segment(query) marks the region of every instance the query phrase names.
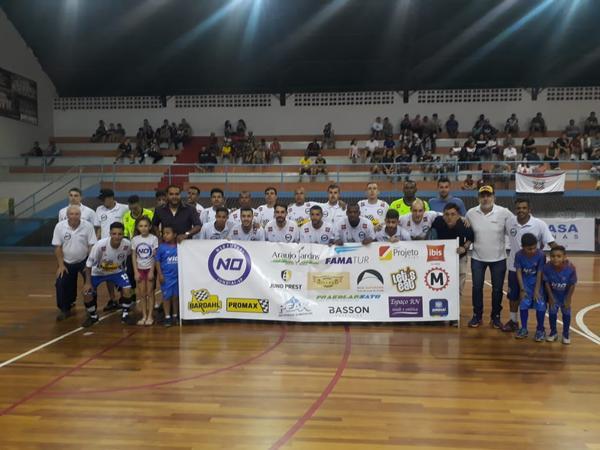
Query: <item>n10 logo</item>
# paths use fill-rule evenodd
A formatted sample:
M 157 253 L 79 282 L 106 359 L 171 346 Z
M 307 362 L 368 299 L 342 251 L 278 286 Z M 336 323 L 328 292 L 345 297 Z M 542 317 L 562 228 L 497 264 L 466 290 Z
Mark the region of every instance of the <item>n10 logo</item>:
M 242 269 L 244 263 L 244 259 L 240 258 L 220 258 L 217 263 L 216 270 L 220 269 L 238 271 Z
M 208 264 L 209 272 L 213 279 L 221 284 L 229 286 L 240 284 L 247 278 L 251 270 L 251 259 L 246 249 L 237 243 L 228 242 L 217 246 L 210 254 L 208 260 Z

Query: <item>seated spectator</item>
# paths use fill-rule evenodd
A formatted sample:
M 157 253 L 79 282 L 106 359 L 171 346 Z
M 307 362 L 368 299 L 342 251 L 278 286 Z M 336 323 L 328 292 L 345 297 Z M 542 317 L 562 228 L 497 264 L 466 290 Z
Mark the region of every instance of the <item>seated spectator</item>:
M 590 135 L 594 134 L 599 130 L 598 121 L 595 112 L 592 111 L 584 123 L 584 133 Z
M 408 150 L 409 150 L 409 157 L 417 159 L 421 158 L 424 152 L 424 146 L 423 142 L 418 133 L 414 133 L 411 141 L 410 142 Z
M 418 113 L 413 120 L 411 122 L 411 130 L 413 134 L 417 134 L 419 138 L 422 137 L 423 133 L 423 124 L 421 118 L 421 117 Z
M 437 113 L 433 113 L 430 121 L 431 123 L 430 127 L 435 135 L 436 138 L 438 134 L 442 132 L 442 125 Z
M 535 140 L 531 134 L 528 135 L 528 136 L 523 139 L 521 147 L 521 152 L 523 156 L 523 157 L 528 153 L 532 151 L 535 151 Z
M 239 119 L 237 123 L 236 130 L 236 134 L 241 137 L 245 136 L 246 135 L 247 127 L 245 122 L 243 119 Z
M 441 160 L 440 156 L 435 156 L 432 165 L 432 172 L 435 174 L 434 179 L 436 180 L 443 176 L 447 173 L 449 168 L 447 164 L 443 164 L 445 163 Z
M 466 177 L 461 186 L 461 190 L 474 190 L 476 186 L 476 185 L 472 177 L 472 174 L 467 174 Z
M 363 148 L 363 153 L 361 156 L 362 162 L 365 163 L 367 159 L 370 159 L 372 155 L 379 147 L 379 142 L 372 136 L 368 142 L 367 140 L 367 142 L 364 149 Z
M 299 180 L 301 183 L 302 179 L 302 176 L 305 174 L 311 176 L 311 165 L 312 163 L 307 150 L 304 155 L 300 160 L 299 162 L 300 166 L 299 173 Z
M 517 173 L 524 174 L 530 174 L 532 173 L 532 169 L 530 168 L 528 163 L 520 163 L 517 167 Z
M 282 161 L 282 154 L 281 145 L 277 137 L 275 137 L 269 147 L 268 159 L 268 163 L 274 162 L 275 159 L 279 159 L 278 160 L 281 165 Z
M 382 161 L 382 173 L 389 177 L 390 181 L 394 180 L 396 172 L 395 168 L 395 164 L 394 150 L 388 148 L 385 152 Z
M 170 137 L 169 142 L 169 148 L 178 149 L 181 142 L 178 131 L 178 127 L 176 123 L 174 122 L 173 121 L 169 127 L 169 133 Z
M 386 140 L 392 140 L 393 142 L 393 126 L 388 117 L 385 117 L 383 121 L 383 138 Z
M 491 156 L 493 160 L 496 160 L 501 159 L 500 156 L 500 148 L 498 144 L 498 142 L 495 136 L 491 136 L 488 138 L 487 147 Z
M 547 129 L 546 127 L 545 120 L 542 116 L 542 112 L 538 112 L 535 117 L 531 120 L 529 131 L 532 133 L 537 132 L 546 133 Z
M 504 147 L 515 146 L 515 141 L 512 135 L 513 134 L 508 133 L 503 140 L 502 145 Z
M 519 131 L 519 126 L 518 119 L 515 113 L 512 113 L 510 117 L 507 119 L 505 124 L 504 131 L 506 133 L 517 134 Z
M 116 140 L 120 142 L 121 141 L 126 137 L 126 131 L 123 127 L 121 123 L 117 123 L 116 129 L 115 130 L 116 136 Z
M 559 151 L 559 157 L 564 158 L 568 157 L 569 153 L 569 140 L 564 132 L 559 138 L 555 141 Z
M 114 123 L 110 123 L 108 128 L 107 131 L 107 141 L 110 142 L 117 142 L 118 139 L 116 129 Z
M 484 160 L 488 160 L 490 156 L 490 152 L 488 146 L 488 141 L 484 134 L 480 133 L 475 143 L 475 152 L 479 157 L 480 159 Z
M 198 155 L 198 161 L 200 165 L 199 169 L 202 171 L 208 171 L 212 172 L 214 170 L 214 166 L 218 163 L 217 159 L 216 154 L 212 153 L 209 147 L 204 146 L 201 150 Z
M 157 139 L 152 139 L 150 142 L 149 150 L 147 152 L 148 156 L 152 158 L 153 158 L 153 164 L 155 164 L 164 158 L 159 145 Z
M 471 135 L 474 137 L 479 136 L 483 131 L 483 127 L 485 123 L 486 119 L 484 114 L 480 114 L 473 127 Z
M 321 153 L 319 153 L 314 162 L 314 163 L 311 168 L 311 175 L 313 179 L 320 174 L 324 174 L 326 178 L 328 174 L 327 164 L 326 160 Z
M 400 123 L 400 132 L 402 135 L 406 131 L 411 131 L 411 121 L 409 115 L 410 114 L 405 114 L 401 122 Z
M 352 139 L 350 143 L 349 153 L 349 157 L 352 161 L 352 163 L 356 163 L 358 159 L 360 156 L 359 148 L 356 140 Z
M 381 117 L 376 117 L 375 122 L 372 123 L 371 128 L 371 137 L 375 139 L 382 139 L 383 137 L 383 124 L 381 120 Z
M 454 114 L 451 114 L 445 124 L 446 131 L 449 137 L 455 140 L 458 136 L 459 128 L 459 124 L 456 120 Z
M 479 161 L 481 160 L 480 156 L 477 151 L 476 141 L 470 139 L 466 141 L 464 146 L 466 151 L 467 157 L 467 161 L 476 162 L 474 161 Z
M 55 157 L 60 156 L 61 152 L 56 143 L 53 139 L 49 139 L 49 143 L 47 148 L 46 149 L 43 154 L 46 158 L 45 164 L 48 166 L 52 165 L 55 160 Z
M 180 123 L 178 126 L 178 132 L 180 139 L 181 143 L 185 145 L 192 138 L 193 132 L 193 131 L 190 125 L 186 120 L 185 118 L 182 118 Z
M 43 156 L 43 151 L 39 144 L 39 141 L 35 141 L 32 148 L 27 152 L 21 154 L 21 156 L 25 158 L 24 163 L 25 166 L 29 165 L 28 164 L 29 157 L 38 157 Z
M 235 154 L 233 148 L 232 142 L 230 138 L 225 138 L 224 141 L 223 145 L 222 145 L 220 154 L 221 158 L 221 163 L 225 163 L 225 159 L 228 159 L 230 163 L 235 163 Z
M 600 147 L 594 149 L 589 159 L 592 161 L 592 166 L 590 169 L 590 174 L 596 177 L 600 176 Z
M 434 172 L 433 171 L 433 166 L 434 158 L 430 150 L 426 150 L 422 157 L 417 161 L 421 163 L 421 169 L 424 175 L 423 174 L 424 181 L 426 178 L 426 174 Z
M 91 138 L 91 142 L 104 142 L 106 141 L 108 136 L 104 121 L 100 120 L 97 128 Z
M 156 130 L 155 136 L 158 142 L 159 148 L 168 148 L 170 143 L 171 137 L 170 128 L 169 123 L 167 119 L 165 119 L 161 127 Z
M 565 129 L 565 133 L 568 138 L 573 139 L 579 136 L 581 132 L 580 127 L 575 124 L 575 120 L 574 119 L 570 119 L 568 124 Z
M 582 149 L 582 159 L 584 159 L 589 160 L 592 152 L 593 150 L 592 142 L 592 138 L 588 134 L 584 134 L 581 138 L 580 140 L 580 144 Z
M 437 127 L 435 123 L 427 118 L 427 120 L 425 120 L 427 116 L 425 116 L 423 120 L 423 138 L 424 150 L 427 151 L 435 152 L 436 144 L 435 140 L 437 136 Z
M 533 151 L 526 154 L 525 160 L 529 163 L 529 167 L 533 170 L 534 169 L 538 166 L 541 161 L 541 159 L 537 151 Z
M 152 127 L 149 123 L 148 119 L 144 119 L 142 127 L 146 136 L 146 138 L 150 144 L 152 139 L 154 139 L 154 132 Z
M 395 141 L 394 141 L 392 136 L 389 136 L 384 140 L 383 145 L 384 149 L 390 149 L 394 150 L 396 145 Z
M 266 157 L 268 150 L 267 145 L 265 139 L 261 139 L 260 143 L 257 146 L 254 151 L 253 158 L 253 164 L 264 165 L 266 162 Z
M 402 147 L 399 153 L 395 159 L 396 167 L 396 171 L 401 180 L 403 174 L 405 176 L 405 180 L 408 180 L 411 172 L 411 168 L 410 164 L 412 160 L 411 156 L 410 156 L 406 147 Z
M 494 138 L 497 134 L 498 130 L 494 127 L 493 127 L 489 121 L 489 119 L 485 119 L 484 123 L 481 130 L 484 135 L 487 139 Z
M 139 163 L 142 164 L 145 160 L 146 155 L 149 148 L 143 128 L 140 127 L 136 135 L 136 145 L 135 152 L 139 158 Z
M 323 147 L 329 149 L 334 149 L 335 147 L 335 140 L 334 131 L 332 128 L 332 124 L 333 123 L 329 122 L 324 126 L 323 133 Z
M 117 155 L 113 163 L 114 164 L 123 162 L 123 158 L 130 158 L 130 164 L 135 164 L 135 155 L 129 139 L 125 138 L 119 145 L 117 151 Z
M 227 138 L 231 137 L 233 134 L 233 130 L 231 122 L 228 120 L 226 120 L 224 124 L 224 137 Z
M 503 153 L 503 157 L 504 161 L 510 162 L 512 161 L 516 161 L 518 151 L 514 145 L 509 145 L 504 148 Z
M 321 152 L 321 148 L 317 141 L 317 137 L 311 142 L 309 143 L 306 150 L 309 157 L 316 157 Z
M 583 150 L 581 146 L 581 136 L 578 135 L 576 136 L 570 140 L 568 147 L 569 154 L 571 160 L 578 160 L 582 159 Z

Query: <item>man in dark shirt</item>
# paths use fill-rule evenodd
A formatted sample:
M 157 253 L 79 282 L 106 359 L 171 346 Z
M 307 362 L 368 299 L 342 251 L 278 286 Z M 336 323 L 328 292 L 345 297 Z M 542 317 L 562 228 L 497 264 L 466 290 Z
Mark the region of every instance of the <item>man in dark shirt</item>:
M 191 237 L 199 232 L 201 228 L 200 220 L 195 208 L 183 204 L 181 198 L 181 188 L 172 184 L 167 189 L 167 203 L 164 207 L 156 208 L 152 223 L 157 230 L 161 226 L 172 226 L 177 235 L 178 243 Z
M 467 251 L 474 239 L 474 234 L 472 228 L 466 226 L 464 220 L 460 217 L 460 213 L 457 205 L 453 203 L 447 203 L 444 208 L 442 216 L 438 216 L 433 222 L 428 234 L 428 239 L 454 239 L 459 238 L 459 246 L 457 250 L 459 256 L 460 292 L 461 298 L 468 269 L 468 260 Z

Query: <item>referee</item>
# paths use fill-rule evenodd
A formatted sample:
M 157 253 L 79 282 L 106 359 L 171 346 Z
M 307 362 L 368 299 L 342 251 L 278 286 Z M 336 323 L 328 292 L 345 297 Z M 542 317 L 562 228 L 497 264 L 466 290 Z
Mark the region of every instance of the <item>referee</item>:
M 59 310 L 56 320 L 61 321 L 73 315 L 71 308 L 75 304 L 77 296 L 77 279 L 80 272 L 85 279 L 85 264 L 90 250 L 97 240 L 93 224 L 81 220 L 81 208 L 76 205 L 72 205 L 67 208 L 67 219 L 58 222 L 54 230 L 52 244 L 55 248 L 54 253 L 56 257 L 58 266 L 56 274 L 57 278 L 55 282 L 57 306 Z

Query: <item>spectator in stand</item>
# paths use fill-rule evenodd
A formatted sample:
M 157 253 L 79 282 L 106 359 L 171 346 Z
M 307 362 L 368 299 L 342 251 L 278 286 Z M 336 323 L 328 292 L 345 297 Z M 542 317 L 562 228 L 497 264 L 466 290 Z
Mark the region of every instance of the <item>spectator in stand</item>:
M 55 160 L 56 157 L 61 155 L 61 152 L 56 143 L 51 137 L 49 140 L 48 146 L 44 152 L 43 154 L 46 158 L 45 163 L 48 166 L 52 165 Z
M 593 150 L 592 142 L 592 138 L 587 134 L 585 134 L 581 137 L 580 142 L 580 143 L 582 150 L 582 159 L 584 159 L 589 160 Z
M 176 123 L 174 122 L 173 121 L 169 127 L 169 133 L 170 137 L 169 142 L 169 148 L 171 148 L 178 149 L 181 142 L 178 133 L 178 128 Z
M 110 123 L 108 128 L 107 131 L 107 141 L 110 142 L 117 142 L 117 136 L 116 129 L 114 123 Z
M 385 117 L 383 121 L 383 138 L 386 140 L 393 140 L 393 126 L 388 117 Z
M 383 138 L 383 124 L 381 120 L 381 117 L 376 117 L 375 122 L 372 123 L 371 128 L 371 137 L 376 139 L 378 140 Z
M 590 174 L 594 176 L 594 177 L 598 177 L 599 174 L 600 176 L 600 147 L 596 147 L 598 148 L 594 149 L 589 159 L 592 161 L 592 166 L 590 169 Z
M 488 141 L 484 134 L 480 133 L 478 137 L 477 141 L 475 141 L 475 153 L 480 159 L 485 160 L 489 160 L 490 152 L 488 146 Z
M 355 139 L 352 139 L 350 145 L 349 153 L 349 157 L 352 161 L 352 163 L 356 163 L 356 162 L 360 156 L 359 148 L 357 143 Z
M 117 141 L 120 142 L 126 137 L 126 131 L 123 127 L 121 123 L 117 123 L 116 129 L 115 132 Z
M 332 128 L 332 124 L 333 123 L 329 122 L 324 126 L 323 133 L 323 139 L 322 143 L 324 148 L 330 149 L 334 149 L 335 147 L 335 138 L 334 131 Z
M 409 115 L 410 114 L 405 114 L 401 122 L 400 123 L 400 135 L 404 134 L 404 132 L 409 131 L 411 131 L 411 121 Z
M 148 150 L 148 145 L 143 128 L 139 128 L 136 137 L 136 145 L 135 152 L 139 159 L 140 164 L 144 163 Z
M 266 155 L 268 150 L 267 145 L 265 139 L 261 139 L 260 143 L 257 146 L 254 151 L 253 156 L 253 161 L 252 159 L 253 164 L 264 165 L 266 161 Z
M 424 154 L 418 160 L 421 164 L 420 168 L 423 173 L 423 179 L 426 180 L 426 174 L 434 172 L 433 171 L 433 165 L 434 159 L 432 154 L 430 150 L 426 150 Z
M 218 162 L 216 154 L 211 147 L 204 146 L 199 153 L 198 158 L 199 163 L 202 167 L 199 167 L 200 171 L 205 172 L 203 171 L 214 172 L 215 166 Z
M 473 127 L 471 135 L 475 137 L 482 133 L 483 129 L 486 119 L 484 114 L 480 114 Z
M 393 136 L 390 136 L 386 137 L 383 143 L 383 148 L 386 150 L 390 149 L 393 151 L 394 151 L 396 144 L 394 140 L 393 141 Z
M 281 165 L 282 161 L 282 154 L 281 145 L 277 137 L 275 137 L 269 147 L 268 159 L 268 163 L 274 162 L 275 159 L 279 159 L 278 160 Z
M 313 141 L 308 144 L 306 151 L 309 157 L 316 157 L 321 152 L 321 148 L 317 141 L 317 138 L 314 138 Z
M 91 138 L 91 142 L 104 142 L 106 141 L 108 136 L 105 124 L 103 120 L 100 120 L 97 128 Z
M 510 117 L 507 119 L 505 124 L 504 131 L 506 133 L 517 134 L 519 131 L 519 124 L 518 119 L 515 113 L 512 113 Z
M 503 147 L 515 146 L 515 141 L 512 135 L 513 134 L 508 133 L 503 140 L 503 144 L 502 142 Z
M 455 118 L 455 114 L 450 114 L 449 118 L 446 122 L 445 125 L 446 131 L 449 137 L 455 140 L 458 136 L 459 130 L 459 124 Z
M 146 140 L 147 139 L 149 143 L 154 137 L 154 132 L 152 127 L 149 123 L 148 119 L 144 119 L 142 127 L 146 136 Z
M 442 125 L 437 113 L 433 113 L 430 121 L 431 123 L 431 129 L 433 132 L 436 138 L 438 134 L 442 132 Z
M 394 162 L 395 164 L 394 149 L 386 149 L 382 161 L 383 165 L 382 166 L 382 173 L 388 176 L 389 180 L 392 181 L 394 180 L 396 171 Z
M 504 161 L 508 162 L 512 162 L 516 161 L 517 155 L 518 154 L 517 149 L 514 145 L 515 144 L 510 144 L 505 147 L 503 151 L 503 157 Z
M 311 176 L 311 165 L 312 163 L 307 150 L 304 155 L 300 160 L 299 162 L 300 166 L 299 173 L 299 182 L 301 182 L 304 174 Z
M 461 189 L 462 190 L 474 190 L 476 186 L 475 182 L 472 177 L 472 174 L 467 174 L 465 179 L 462 184 Z
M 396 171 L 399 179 L 402 179 L 402 176 L 404 176 L 405 180 L 408 180 L 411 172 L 411 168 L 410 163 L 413 161 L 408 152 L 407 148 L 403 146 L 400 150 L 399 154 L 395 158 L 396 167 Z
M 148 157 L 149 156 L 153 158 L 153 164 L 155 164 L 159 162 L 159 161 L 163 159 L 163 156 L 160 148 L 156 139 L 152 139 L 148 153 Z
M 569 153 L 571 161 L 572 160 L 578 160 L 582 159 L 583 149 L 582 151 L 581 142 L 581 137 L 579 134 L 570 140 L 568 148 L 569 148 Z
M 165 119 L 161 127 L 156 130 L 156 137 L 160 148 L 168 148 L 170 144 L 171 136 L 170 128 L 169 123 L 167 119 Z
M 25 158 L 24 163 L 25 166 L 29 165 L 28 164 L 29 157 L 38 157 L 43 156 L 43 151 L 39 144 L 39 141 L 34 141 L 33 147 L 27 152 L 21 154 L 21 156 Z
M 520 163 L 518 164 L 516 172 L 522 174 L 530 174 L 533 172 L 528 163 Z
M 319 174 L 323 174 L 327 180 L 328 173 L 327 164 L 327 160 L 323 157 L 322 153 L 319 153 L 314 162 L 311 168 L 311 175 L 314 180 Z
M 365 163 L 367 159 L 370 159 L 372 155 L 376 152 L 379 147 L 379 142 L 372 136 L 368 142 L 367 140 L 367 142 L 364 149 L 363 148 L 363 153 L 361 156 L 362 163 Z
M 498 130 L 494 127 L 490 123 L 489 119 L 486 118 L 483 125 L 481 129 L 481 131 L 487 139 L 495 138 L 497 134 Z
M 183 119 L 182 117 L 180 124 L 178 126 L 178 134 L 180 142 L 184 145 L 190 140 L 193 134 L 193 131 L 191 127 L 184 117 Z
M 598 121 L 597 116 L 596 118 L 596 113 L 592 111 L 584 123 L 584 133 L 590 135 L 594 134 L 599 130 Z
M 564 158 L 568 157 L 569 153 L 569 140 L 564 132 L 555 142 L 559 150 L 559 157 Z
M 528 152 L 525 157 L 525 160 L 530 163 L 531 168 L 534 169 L 541 161 L 541 159 L 539 155 L 535 149 L 534 151 Z
M 542 116 L 542 112 L 538 112 L 535 117 L 531 120 L 529 131 L 533 133 L 537 132 L 546 133 L 547 130 L 545 120 Z
M 130 164 L 135 164 L 135 155 L 132 148 L 130 141 L 127 137 L 119 145 L 117 151 L 117 155 L 113 163 L 114 164 L 123 162 L 123 159 L 127 157 L 130 159 Z
M 233 134 L 233 130 L 231 122 L 228 120 L 226 120 L 224 124 L 224 137 L 228 138 L 232 136 Z
M 235 163 L 235 155 L 233 149 L 232 143 L 230 138 L 225 138 L 223 144 L 221 148 L 220 157 L 221 155 L 221 163 L 225 163 L 225 159 L 228 159 L 230 163 Z
M 236 134 L 241 137 L 246 136 L 247 126 L 244 120 L 243 119 L 239 119 L 237 123 L 236 130 Z
M 420 115 L 418 113 L 413 120 L 411 122 L 411 130 L 414 134 L 412 135 L 417 134 L 419 138 L 422 137 L 423 133 L 423 123 Z
M 568 138 L 573 139 L 574 139 L 580 135 L 581 133 L 580 127 L 575 124 L 575 120 L 574 119 L 570 119 L 568 124 L 565 129 L 565 133 Z
M 522 158 L 524 159 L 526 154 L 530 152 L 535 151 L 535 140 L 531 134 L 528 135 L 528 136 L 523 139 L 521 148 Z
M 413 158 L 417 159 L 421 158 L 424 152 L 424 147 L 423 142 L 418 133 L 414 133 L 411 141 L 409 147 L 409 155 Z

